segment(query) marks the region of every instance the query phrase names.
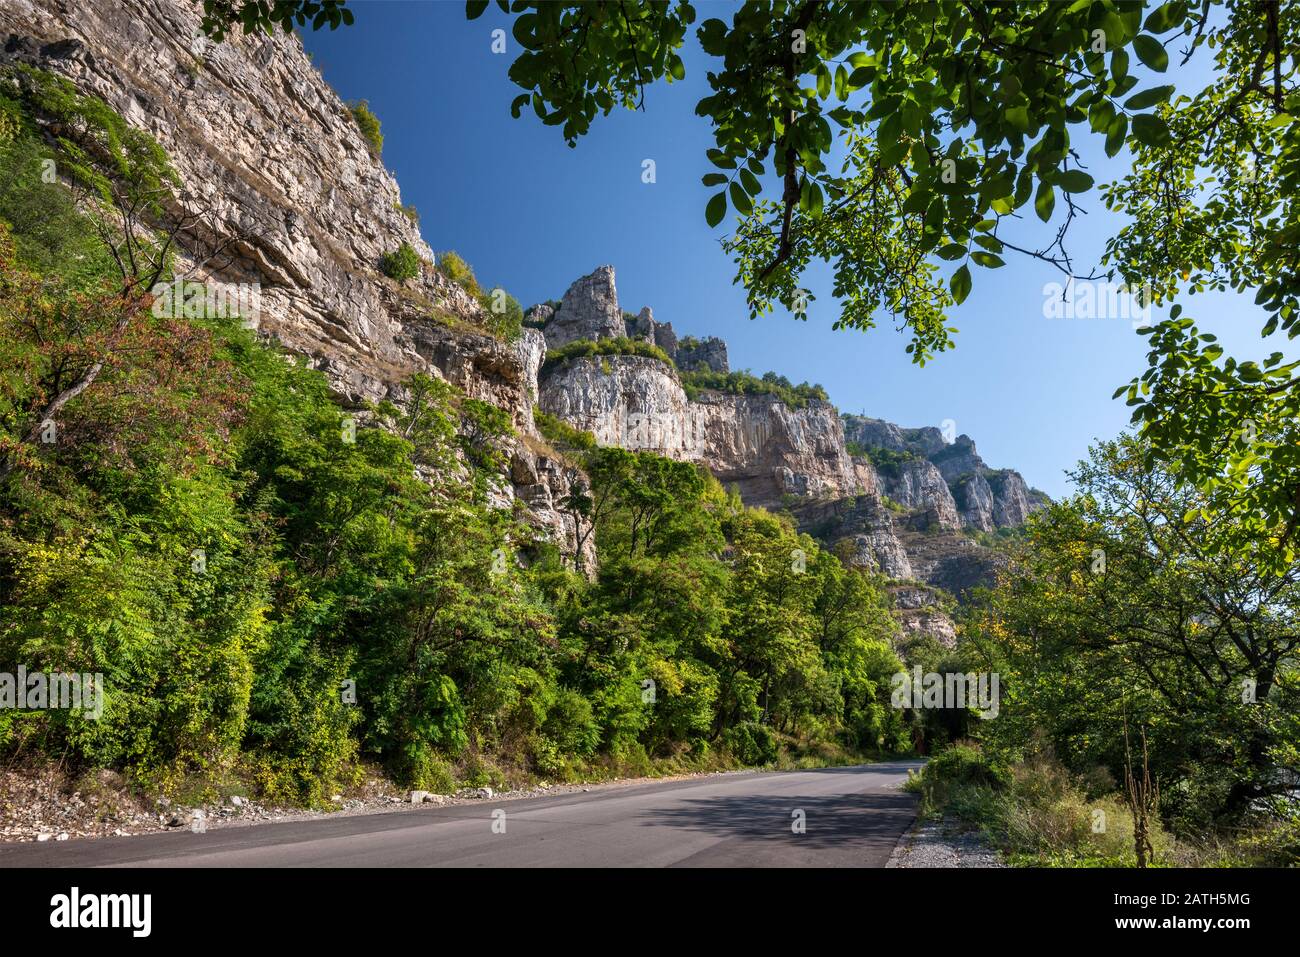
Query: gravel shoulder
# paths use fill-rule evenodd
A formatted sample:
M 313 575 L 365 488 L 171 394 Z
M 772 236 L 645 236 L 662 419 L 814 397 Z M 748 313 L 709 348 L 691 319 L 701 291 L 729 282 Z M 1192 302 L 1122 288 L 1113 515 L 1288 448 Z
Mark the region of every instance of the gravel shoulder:
M 900 840 L 885 867 L 903 868 L 1002 868 L 1007 866 L 996 849 L 989 845 L 978 833 L 965 830 L 951 817 L 941 821 L 919 821 Z
M 622 778 L 607 782 L 576 784 L 542 784 L 536 787 L 499 791 L 489 788 L 463 789 L 451 795 L 396 790 L 386 781 L 373 777 L 355 791 L 332 796 L 330 809 L 321 810 L 265 804 L 235 794 L 221 803 L 187 804 L 162 798 L 150 802 L 136 794 L 114 772 L 103 772 L 73 784 L 55 767 L 35 771 L 0 770 L 0 843 L 57 841 L 135 835 L 185 829 L 197 832 L 275 822 L 290 822 L 380 813 L 405 813 L 426 805 L 468 805 L 489 800 L 496 802 L 528 798 L 624 788 L 638 784 L 743 774 L 747 771 L 705 772 L 646 778 Z

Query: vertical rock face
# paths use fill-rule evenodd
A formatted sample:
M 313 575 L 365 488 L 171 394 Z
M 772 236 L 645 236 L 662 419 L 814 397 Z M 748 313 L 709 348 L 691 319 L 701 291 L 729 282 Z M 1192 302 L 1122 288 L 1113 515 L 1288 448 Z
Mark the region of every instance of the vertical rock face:
M 994 493 L 995 501 L 993 515 L 994 523 L 1000 527 L 1018 526 L 1025 523 L 1032 512 L 1044 504 L 1041 494 L 1032 492 L 1018 473 L 1011 470 L 1000 470 L 990 473 L 988 480 Z
M 1023 524 L 1032 512 L 1046 503 L 1046 496 L 1029 488 L 1017 471 L 990 469 L 978 454 L 974 442 L 966 435 L 960 435 L 949 445 L 938 428 L 903 429 L 889 422 L 856 415 L 845 415 L 845 440 L 869 450 L 880 449 L 887 453 L 882 475 L 886 494 L 904 506 L 933 509 L 933 523 L 940 528 L 966 527 L 984 531 Z M 948 485 L 948 497 L 938 491 L 933 477 Z M 924 502 L 915 495 L 918 481 L 926 488 Z M 959 525 L 951 525 L 950 500 L 959 519 Z
M 859 415 L 844 415 L 846 440 L 867 448 L 880 448 L 897 452 L 911 452 L 922 457 L 929 457 L 943 449 L 947 444 L 941 431 L 934 427 L 907 429 L 886 421 Z
M 369 148 L 350 111 L 310 63 L 296 35 L 243 35 L 237 31 L 219 45 L 201 36 L 202 4 L 196 0 L 116 0 L 110 3 L 58 0 L 4 0 L 0 5 L 0 64 L 23 62 L 60 75 L 159 140 L 183 182 L 172 217 L 200 217 L 205 235 L 180 237 L 177 268 L 196 281 L 257 284 L 259 333 L 300 354 L 326 375 L 337 398 L 349 406 L 405 394 L 400 382 L 416 370 L 447 379 L 475 398 L 509 409 L 516 431 L 514 462 L 499 496 L 506 505 L 516 497 L 529 503 L 534 524 L 571 551 L 574 536 L 553 504 L 567 491 L 568 479 L 559 463 L 529 449 L 537 374 L 546 347 L 541 333 L 530 329 L 514 344 L 472 330 L 484 320 L 478 300 L 431 268 L 401 287 L 378 272 L 379 257 L 408 242 L 425 261 L 433 258 L 414 223 L 398 210 L 402 198 L 395 180 Z
M 696 401 L 689 401 L 672 367 L 658 360 L 639 356 L 607 356 L 570 360 L 544 372 L 539 391 L 541 409 L 593 434 L 599 443 L 653 451 L 670 457 L 705 464 L 722 482 L 738 485 L 744 498 L 754 504 L 779 505 L 785 496 L 828 497 L 856 494 L 861 488 L 854 464 L 845 451 L 842 430 L 837 413 L 829 403 L 810 401 L 803 408 L 791 409 L 774 396 L 702 393 Z
M 679 341 L 674 357 L 679 368 L 684 371 L 709 370 L 724 374 L 730 372 L 726 343 L 721 339 L 714 337 L 699 339 L 689 337 Z
M 881 472 L 881 478 L 886 494 L 894 501 L 908 510 L 920 511 L 924 527 L 954 530 L 961 528 L 961 521 L 956 504 L 947 484 L 938 469 L 926 459 L 913 459 Z
M 903 580 L 912 578 L 914 573 L 909 557 L 900 540 L 895 522 L 896 515 L 888 509 L 878 495 L 865 492 L 859 495 L 811 503 L 794 509 L 794 514 L 801 528 L 823 541 L 834 546 L 838 553 L 846 556 L 850 564 L 877 572 L 890 578 Z
M 25 61 L 65 76 L 84 92 L 97 95 L 132 124 L 145 129 L 162 144 L 183 179 L 182 212 L 200 216 L 208 233 L 202 248 L 182 244 L 182 266 L 222 246 L 217 265 L 194 278 L 261 285 L 260 330 L 316 360 L 326 371 L 347 369 L 340 393 L 353 400 L 383 397 L 393 369 L 412 370 L 420 365 L 384 299 L 387 282 L 376 270 L 379 257 L 408 241 L 425 260 L 432 256 L 412 222 L 397 209 L 402 197 L 395 180 L 372 154 L 347 107 L 313 68 L 295 35 L 238 35 L 219 45 L 200 36 L 201 3 L 182 0 L 118 0 L 112 3 L 6 0 L 0 7 L 0 36 L 8 37 L 4 59 Z M 413 281 L 410 292 L 439 303 L 443 286 L 429 276 Z
M 548 349 L 554 350 L 570 342 L 583 339 L 596 340 L 625 336 L 626 328 L 618 300 L 613 266 L 599 266 L 590 274 L 575 281 L 566 292 L 559 308 L 544 329 Z
M 599 444 L 655 451 L 672 458 L 698 460 L 704 455 L 702 417 L 693 410 L 672 369 L 657 359 L 638 356 L 610 356 L 572 359 L 544 372 L 539 388 L 540 409 L 594 435 Z
M 679 342 L 671 323 L 655 323 L 649 306 L 643 308 L 642 313 L 651 327 L 650 338 L 651 343 L 662 349 L 671 357 L 675 358 L 678 354 Z
M 984 473 L 988 468 L 978 454 L 973 441 L 967 435 L 959 435 L 950 446 L 946 446 L 929 455 L 947 481 L 952 482 L 964 475 L 977 472 Z
M 963 525 L 983 531 L 991 531 L 995 528 L 994 517 L 995 502 L 991 488 L 981 472 L 970 472 L 960 477 L 955 484 Z

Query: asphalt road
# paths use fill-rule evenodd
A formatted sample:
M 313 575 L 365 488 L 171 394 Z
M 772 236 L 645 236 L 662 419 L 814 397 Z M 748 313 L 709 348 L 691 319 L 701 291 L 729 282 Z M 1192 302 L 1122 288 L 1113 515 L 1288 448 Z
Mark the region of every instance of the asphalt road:
M 692 866 L 883 867 L 897 841 L 914 819 L 916 798 L 896 788 L 907 772 L 921 763 L 904 761 L 811 771 L 732 774 L 670 782 L 596 788 L 590 791 L 507 801 L 486 800 L 469 805 L 413 808 L 406 811 L 224 828 L 197 835 L 187 830 L 122 838 L 0 845 L 0 867 L 117 866 L 156 867 L 659 867 Z

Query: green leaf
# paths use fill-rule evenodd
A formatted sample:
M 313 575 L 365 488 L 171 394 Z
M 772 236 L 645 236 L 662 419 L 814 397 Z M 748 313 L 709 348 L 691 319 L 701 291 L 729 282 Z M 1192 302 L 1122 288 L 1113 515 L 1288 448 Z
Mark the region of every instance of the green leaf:
M 1167 125 L 1161 117 L 1151 114 L 1143 114 L 1133 116 L 1132 127 L 1134 136 L 1143 144 L 1152 147 L 1161 147 L 1167 145 L 1170 141 L 1170 133 Z
M 1144 24 L 1144 29 L 1152 33 L 1163 33 L 1183 23 L 1187 15 L 1187 6 L 1185 2 L 1167 2 L 1152 12 L 1147 18 Z
M 1114 157 L 1122 147 L 1128 132 L 1128 118 L 1122 114 L 1118 114 L 1112 122 L 1107 132 L 1105 143 L 1105 151 L 1108 157 Z
M 971 254 L 971 259 L 978 264 L 987 268 L 998 268 L 1006 264 L 1001 257 L 989 252 L 977 251 Z
M 722 185 L 728 182 L 728 178 L 725 174 L 719 173 L 710 173 L 704 175 L 702 178 L 703 185 L 708 186 Z
M 714 165 L 724 169 L 735 169 L 737 164 L 735 158 L 727 155 L 718 149 L 708 149 L 705 154 Z
M 1090 109 L 1088 114 L 1090 126 L 1094 132 L 1100 133 L 1106 131 L 1112 122 L 1116 112 L 1108 98 L 1100 97 Z
M 746 168 L 741 168 L 739 174 L 740 180 L 745 190 L 751 196 L 757 196 L 761 193 L 762 189 L 761 185 L 756 177 Z
M 1123 48 L 1113 50 L 1111 61 L 1111 72 L 1116 82 L 1123 81 L 1128 74 L 1129 62 L 1129 58 L 1127 53 Z
M 1147 89 L 1129 98 L 1124 105 L 1127 110 L 1142 110 L 1168 100 L 1176 88 L 1172 84 Z
M 1053 187 L 1049 183 L 1041 182 L 1037 191 L 1034 204 L 1036 213 L 1041 220 L 1045 222 L 1050 221 L 1054 208 L 1055 200 Z
M 966 254 L 966 247 L 959 243 L 951 243 L 942 247 L 937 251 L 937 255 L 944 260 L 953 261 L 963 258 Z
M 709 201 L 705 209 L 706 222 L 711 227 L 716 227 L 722 220 L 725 215 L 727 207 L 726 190 L 716 193 Z
M 1082 193 L 1092 188 L 1094 181 L 1090 175 L 1080 170 L 1075 169 L 1062 172 L 1057 179 L 1057 183 L 1066 193 Z
M 950 280 L 950 288 L 955 304 L 961 304 L 967 297 L 971 288 L 971 278 L 968 266 L 962 265 L 953 275 Z
M 733 181 L 729 187 L 729 192 L 732 205 L 743 215 L 749 215 L 752 211 L 752 203 L 749 196 L 742 187 L 739 182 Z
M 466 15 L 467 19 L 472 20 L 477 19 L 485 11 L 489 4 L 488 0 L 467 0 L 466 5 Z
M 1018 106 L 1007 109 L 1004 115 L 1009 125 L 1014 129 L 1022 133 L 1027 133 L 1030 125 L 1028 110 L 1027 106 Z
M 1133 41 L 1134 49 L 1139 59 L 1149 68 L 1157 72 L 1165 72 L 1168 66 L 1169 58 L 1166 50 L 1158 40 L 1145 34 L 1139 34 Z
M 820 219 L 823 214 L 823 209 L 824 203 L 822 191 L 817 183 L 811 181 L 807 181 L 808 203 L 808 213 L 814 219 Z

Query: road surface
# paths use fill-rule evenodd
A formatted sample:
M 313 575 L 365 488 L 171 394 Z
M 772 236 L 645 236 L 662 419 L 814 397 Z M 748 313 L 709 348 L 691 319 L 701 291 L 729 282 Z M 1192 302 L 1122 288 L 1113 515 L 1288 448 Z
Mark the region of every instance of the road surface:
M 590 791 L 505 801 L 482 800 L 472 804 L 224 828 L 197 835 L 188 830 L 129 837 L 0 845 L 0 867 L 115 866 L 154 867 L 657 867 L 692 866 L 881 867 L 915 816 L 916 799 L 897 787 L 916 760 L 849 767 L 795 772 L 753 772 L 666 782 L 595 788 Z

